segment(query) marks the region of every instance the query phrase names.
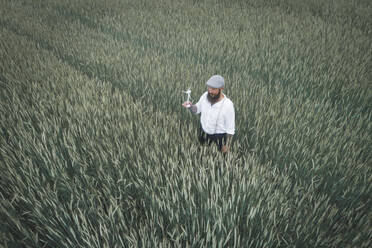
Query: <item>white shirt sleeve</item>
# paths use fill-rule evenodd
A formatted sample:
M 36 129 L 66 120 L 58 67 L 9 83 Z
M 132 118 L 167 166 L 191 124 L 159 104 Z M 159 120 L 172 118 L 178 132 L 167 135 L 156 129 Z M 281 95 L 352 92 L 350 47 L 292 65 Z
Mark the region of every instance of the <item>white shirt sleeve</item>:
M 202 106 L 202 102 L 203 102 L 205 97 L 206 97 L 207 92 L 206 92 L 200 97 L 199 101 L 195 104 L 197 108 L 197 112 L 194 114 L 200 114 L 201 112 Z
M 226 132 L 228 134 L 234 135 L 235 133 L 235 113 L 233 103 L 231 102 L 227 107 L 225 116 L 224 121 Z

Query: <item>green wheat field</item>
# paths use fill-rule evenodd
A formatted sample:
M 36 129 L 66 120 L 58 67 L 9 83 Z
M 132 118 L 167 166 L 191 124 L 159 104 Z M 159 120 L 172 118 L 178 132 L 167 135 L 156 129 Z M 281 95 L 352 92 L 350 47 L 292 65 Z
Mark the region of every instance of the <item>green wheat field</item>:
M 7 247 L 288 247 L 372 247 L 372 2 L 367 0 L 74 0 L 0 0 L 0 247 Z M 224 92 L 234 103 L 236 115 L 236 133 L 228 156 L 221 155 L 215 147 L 199 146 L 197 138 L 200 118 L 180 106 L 187 99 L 183 91 L 191 87 L 194 104 L 206 90 L 205 82 L 214 74 L 223 75 L 226 85 Z

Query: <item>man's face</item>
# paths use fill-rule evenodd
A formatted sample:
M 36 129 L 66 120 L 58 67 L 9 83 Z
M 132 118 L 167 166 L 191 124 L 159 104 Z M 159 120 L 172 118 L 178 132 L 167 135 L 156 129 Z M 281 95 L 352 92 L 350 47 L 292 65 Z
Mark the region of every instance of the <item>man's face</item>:
M 214 102 L 216 102 L 220 97 L 221 93 L 221 89 L 217 88 L 208 87 L 208 100 L 213 103 Z

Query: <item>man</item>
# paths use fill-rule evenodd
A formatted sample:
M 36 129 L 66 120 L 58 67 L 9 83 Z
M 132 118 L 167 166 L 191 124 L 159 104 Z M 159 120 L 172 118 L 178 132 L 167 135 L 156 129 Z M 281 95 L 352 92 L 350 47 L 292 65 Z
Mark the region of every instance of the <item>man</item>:
M 203 145 L 206 141 L 209 145 L 213 142 L 217 144 L 220 151 L 225 154 L 228 153 L 232 138 L 235 132 L 235 113 L 233 104 L 231 100 L 225 96 L 222 92 L 224 88 L 224 78 L 219 75 L 213 75 L 206 83 L 208 90 L 200 98 L 198 102 L 193 106 L 192 103 L 187 101 L 182 104 L 182 107 L 189 108 L 192 113 L 197 114 L 201 114 L 200 120 L 201 126 L 201 131 L 199 140 Z

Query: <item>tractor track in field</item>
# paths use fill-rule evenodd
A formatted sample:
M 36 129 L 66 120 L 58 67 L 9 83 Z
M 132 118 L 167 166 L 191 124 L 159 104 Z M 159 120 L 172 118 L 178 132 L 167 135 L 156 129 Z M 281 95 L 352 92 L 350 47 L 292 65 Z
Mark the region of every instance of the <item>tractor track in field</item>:
M 63 20 L 73 23 L 77 22 L 95 32 L 100 32 L 111 37 L 116 41 L 131 44 L 140 53 L 147 50 L 156 51 L 160 54 L 183 61 L 188 61 L 194 65 L 203 64 L 212 64 L 219 68 L 227 74 L 232 74 L 237 71 L 246 71 L 256 81 L 261 81 L 267 85 L 267 87 L 275 93 L 274 85 L 279 84 L 284 88 L 289 89 L 285 91 L 290 97 L 296 98 L 299 90 L 306 92 L 306 98 L 318 101 L 322 96 L 322 92 L 312 94 L 312 87 L 313 83 L 306 84 L 307 86 L 296 87 L 295 82 L 278 74 L 271 81 L 267 72 L 252 68 L 250 64 L 242 64 L 235 61 L 227 56 L 222 57 L 220 56 L 210 55 L 206 53 L 202 56 L 197 52 L 191 49 L 186 51 L 177 49 L 168 49 L 161 45 L 149 39 L 131 33 L 127 31 L 120 31 L 113 27 L 97 23 L 97 21 L 82 15 L 76 10 L 54 2 L 50 7 L 56 11 L 57 15 L 52 14 L 48 14 L 48 18 L 59 20 L 63 17 Z M 25 31 L 21 32 L 12 23 L 10 30 L 17 34 L 25 37 L 41 45 L 41 47 L 51 52 L 55 55 L 62 61 L 85 74 L 90 78 L 96 77 L 101 80 L 111 82 L 114 87 L 125 90 L 136 100 L 136 96 L 132 91 L 134 86 L 123 85 L 119 80 L 111 75 L 115 75 L 115 69 L 110 69 L 107 65 L 97 62 L 90 62 L 78 59 L 72 55 L 63 54 L 59 49 L 54 47 L 46 41 Z M 23 4 L 29 6 L 37 11 L 47 8 L 47 4 L 43 2 L 39 3 L 22 1 Z M 339 89 L 335 89 L 332 98 L 335 105 L 340 99 L 340 94 Z M 218 62 L 223 61 L 230 66 L 224 69 Z M 105 73 L 95 73 L 91 71 L 99 72 L 103 71 Z M 263 59 L 262 63 L 265 63 Z
M 217 56 L 208 54 L 205 52 L 202 57 L 198 52 L 191 49 L 186 50 L 174 49 L 169 49 L 165 47 L 153 40 L 136 35 L 127 31 L 119 31 L 114 27 L 101 24 L 91 18 L 81 15 L 78 11 L 55 2 L 51 7 L 59 14 L 57 15 L 50 14 L 49 17 L 56 19 L 62 17 L 69 22 L 78 22 L 88 28 L 96 32 L 100 32 L 111 37 L 116 41 L 132 44 L 133 47 L 136 47 L 137 51 L 150 50 L 159 52 L 161 54 L 167 54 L 166 56 L 179 59 L 181 61 L 186 60 L 195 65 L 207 63 L 216 65 L 217 68 L 222 67 L 218 62 L 224 60 L 226 64 L 230 65 L 226 73 L 233 73 L 237 71 L 250 71 L 252 77 L 264 79 L 267 77 L 257 70 L 250 70 L 250 64 L 245 64 L 243 65 L 226 56 Z M 45 3 L 38 4 L 33 2 L 23 1 L 23 4 L 31 7 L 36 10 L 48 7 Z
M 295 81 L 289 79 L 279 74 L 270 79 L 267 72 L 252 68 L 251 64 L 245 64 L 237 63 L 233 58 L 210 55 L 206 53 L 202 55 L 192 49 L 186 51 L 175 48 L 168 49 L 155 41 L 134 34 L 127 31 L 118 30 L 114 27 L 101 24 L 93 19 L 83 15 L 71 7 L 56 3 L 49 4 L 44 2 L 35 3 L 37 2 L 22 1 L 22 4 L 30 7 L 36 11 L 50 7 L 56 11 L 57 15 L 49 13 L 48 17 L 57 21 L 62 18 L 68 22 L 78 22 L 93 31 L 102 33 L 111 37 L 116 41 L 131 44 L 138 52 L 150 50 L 156 51 L 160 54 L 183 61 L 187 61 L 195 65 L 202 64 L 212 64 L 221 69 L 221 73 L 232 74 L 238 71 L 246 71 L 256 81 L 261 81 L 266 84 L 268 88 L 275 92 L 274 86 L 278 84 L 282 87 L 287 89 L 285 91 L 288 97 L 298 98 L 298 91 L 307 92 L 304 98 L 319 101 L 325 97 L 322 87 L 318 87 L 317 92 L 315 92 L 313 86 L 315 82 L 309 82 L 300 86 L 296 86 Z M 24 35 L 25 36 L 43 45 L 45 49 L 53 52 L 58 58 L 72 66 L 91 78 L 95 77 L 112 83 L 114 87 L 126 90 L 135 98 L 130 89 L 131 87 L 121 84 L 120 80 L 113 77 L 115 69 L 110 69 L 107 65 L 97 62 L 89 62 L 78 59 L 71 55 L 65 55 L 49 44 L 41 39 L 30 34 Z M 330 100 L 335 107 L 339 101 L 343 101 L 339 87 L 332 89 Z M 358 100 L 358 96 L 354 96 L 349 102 L 354 105 Z M 227 68 L 222 67 L 219 62 L 223 60 L 229 67 Z M 102 75 L 99 73 L 94 73 L 91 71 L 105 71 Z M 358 105 L 364 104 L 359 101 Z M 262 64 L 265 64 L 263 57 Z
M 84 60 L 79 59 L 74 56 L 69 54 L 65 54 L 59 48 L 54 46 L 49 42 L 43 39 L 24 29 L 19 25 L 12 21 L 8 20 L 5 21 L 0 19 L 0 26 L 16 35 L 24 38 L 28 41 L 38 46 L 39 48 L 49 52 L 49 53 L 57 58 L 60 62 L 65 64 L 91 79 L 96 79 L 110 83 L 111 83 L 112 87 L 123 91 L 128 94 L 134 103 L 138 102 L 142 105 L 146 103 L 140 98 L 136 98 L 129 89 L 131 87 L 121 83 L 120 80 L 113 78 L 113 73 L 110 73 L 109 68 L 105 64 L 99 63 L 90 63 Z M 106 70 L 106 73 L 101 74 L 92 72 L 91 68 L 102 68 L 99 70 Z M 10 81 L 4 76 L 0 80 L 4 79 L 5 83 L 6 82 Z M 178 119 L 183 120 L 182 114 L 178 115 Z M 164 109 L 158 109 L 157 111 L 164 113 Z
M 100 32 L 111 37 L 116 41 L 131 44 L 138 51 L 154 50 L 165 56 L 178 59 L 181 61 L 188 61 L 194 65 L 203 64 L 211 64 L 228 74 L 232 74 L 238 71 L 246 71 L 256 81 L 262 81 L 275 93 L 274 85 L 279 84 L 285 89 L 289 97 L 298 98 L 298 91 L 308 92 L 304 94 L 306 99 L 310 99 L 314 101 L 319 101 L 325 97 L 323 90 L 319 90 L 315 92 L 312 85 L 317 84 L 317 82 L 309 82 L 296 87 L 295 82 L 279 74 L 270 79 L 268 73 L 259 69 L 254 69 L 251 64 L 244 64 L 236 62 L 234 59 L 227 56 L 221 56 L 211 55 L 206 53 L 202 55 L 192 49 L 186 51 L 175 48 L 168 49 L 155 41 L 134 34 L 127 31 L 119 31 L 114 27 L 101 24 L 93 19 L 83 15 L 76 10 L 61 4 L 55 3 L 53 7 L 60 16 L 51 16 L 54 18 L 62 17 L 69 22 L 78 22 L 90 29 L 96 32 Z M 332 91 L 330 100 L 334 106 L 337 106 L 338 102 L 343 101 L 339 87 L 335 87 Z M 102 80 L 108 80 L 120 88 L 120 82 L 115 82 L 116 80 L 110 76 L 112 72 L 104 73 L 109 77 L 104 79 L 98 75 L 93 75 L 98 77 Z M 106 71 L 110 70 L 105 64 L 99 63 L 97 64 L 89 64 L 89 68 L 102 68 Z M 230 67 L 224 68 L 218 61 L 223 61 Z M 358 100 L 358 96 L 348 102 L 355 104 Z M 34 8 L 37 9 L 41 6 L 26 2 Z M 265 64 L 264 58 L 262 58 L 262 64 Z
M 198 58 L 199 56 L 197 52 L 191 50 L 183 51 L 170 51 L 160 45 L 155 45 L 156 43 L 148 39 L 125 32 L 119 31 L 112 27 L 96 23 L 95 21 L 82 15 L 76 11 L 63 5 L 53 4 L 52 8 L 55 9 L 58 15 L 48 14 L 48 18 L 55 19 L 57 21 L 63 17 L 64 20 L 71 23 L 78 22 L 95 32 L 100 32 L 111 37 L 115 40 L 121 42 L 129 43 L 135 47 L 137 51 L 155 50 L 163 54 L 170 54 L 164 56 L 169 56 L 173 58 L 177 58 L 182 61 L 191 58 Z M 111 76 L 115 74 L 109 67 L 102 63 L 84 61 L 79 59 L 72 55 L 64 54 L 58 48 L 53 46 L 47 41 L 34 35 L 26 30 L 22 30 L 22 28 L 14 22 L 0 20 L 0 25 L 12 32 L 29 40 L 55 55 L 58 59 L 79 71 L 90 78 L 94 78 L 95 77 L 103 81 L 107 81 L 112 83 L 113 87 L 127 91 L 135 99 L 136 99 L 135 95 L 131 93 L 130 86 L 124 85 L 118 80 Z M 200 59 L 202 59 L 201 63 L 209 63 L 218 66 L 218 62 L 223 58 L 206 54 Z M 43 8 L 47 8 L 48 4 L 22 1 L 24 5 L 29 6 L 37 11 Z M 249 65 L 241 65 L 232 61 L 228 63 L 233 71 L 243 71 L 248 70 Z M 253 78 L 260 79 L 264 81 L 268 80 L 266 74 L 258 70 L 250 70 L 250 74 Z M 195 65 L 199 64 L 200 57 L 198 60 L 190 60 Z M 92 72 L 93 71 L 103 71 L 107 72 L 102 75 L 101 74 Z M 232 60 L 227 57 L 225 60 Z
M 90 68 L 105 68 L 105 70 L 108 70 L 104 64 L 100 63 L 88 63 L 85 61 L 79 59 L 72 55 L 64 54 L 57 48 L 45 40 L 32 34 L 32 33 L 25 30 L 15 23 L 8 20 L 6 21 L 0 19 L 0 26 L 17 35 L 23 37 L 27 40 L 36 44 L 42 49 L 46 50 L 52 54 L 62 62 L 70 66 L 76 70 L 81 72 L 84 75 L 91 79 L 96 78 L 102 81 L 107 81 L 108 79 L 106 76 L 97 75 L 90 70 Z M 121 84 L 119 84 L 112 79 L 110 80 L 113 85 L 117 84 L 117 86 Z

